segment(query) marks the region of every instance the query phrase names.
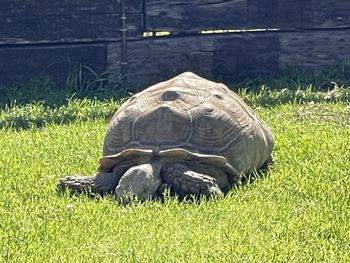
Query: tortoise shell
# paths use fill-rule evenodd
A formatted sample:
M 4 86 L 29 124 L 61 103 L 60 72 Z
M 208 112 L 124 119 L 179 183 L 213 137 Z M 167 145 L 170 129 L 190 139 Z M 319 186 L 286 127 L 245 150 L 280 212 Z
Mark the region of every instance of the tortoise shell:
M 213 82 L 200 77 L 190 72 L 186 72 L 167 81 L 156 84 L 134 95 L 119 108 L 110 121 L 105 138 L 103 148 L 103 156 L 100 160 L 100 169 L 107 170 L 127 159 L 131 161 L 141 158 L 155 156 L 207 160 L 208 163 L 229 166 L 234 173 L 248 173 L 259 167 L 270 157 L 273 146 L 273 138 L 270 130 L 264 122 L 258 118 L 252 110 L 239 96 L 222 84 Z

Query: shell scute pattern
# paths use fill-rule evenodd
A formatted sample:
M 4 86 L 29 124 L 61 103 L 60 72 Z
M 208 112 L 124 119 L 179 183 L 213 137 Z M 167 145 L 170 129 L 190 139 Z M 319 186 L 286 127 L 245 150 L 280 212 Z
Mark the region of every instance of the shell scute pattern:
M 167 106 L 163 105 L 150 110 L 143 113 L 135 122 L 135 127 L 133 135 L 133 140 L 137 141 L 144 145 L 156 146 L 163 147 L 176 147 L 186 141 L 189 135 L 190 129 L 191 124 L 186 112 L 182 112 L 174 108 Z
M 201 149 L 205 151 L 221 151 L 224 146 L 225 148 L 229 141 L 233 140 L 239 136 L 240 130 L 236 122 L 225 112 L 219 109 L 215 109 L 215 107 L 211 107 L 212 111 L 210 113 L 206 113 L 202 115 L 203 110 L 199 109 L 192 122 L 193 128 L 193 135 L 189 142 L 194 145 L 196 145 Z
M 139 116 L 140 111 L 136 105 L 131 105 L 120 111 L 112 117 L 111 121 L 107 129 L 108 136 L 106 136 L 103 148 L 103 156 L 114 154 L 121 151 L 126 149 L 127 145 L 134 139 L 132 135 L 134 128 L 133 126 L 134 122 L 133 120 Z
M 211 154 L 225 157 L 228 163 L 238 171 L 245 173 L 261 165 L 268 157 L 272 150 L 273 144 L 272 134 L 265 124 L 256 117 L 254 112 L 233 92 L 224 85 L 209 81 L 191 73 L 184 73 L 168 81 L 159 83 L 139 93 L 130 99 L 116 112 L 109 126 L 105 140 L 103 156 L 116 154 L 120 151 L 130 148 L 166 150 L 173 148 L 182 148 L 191 152 L 202 154 Z M 258 152 L 262 147 L 263 154 Z

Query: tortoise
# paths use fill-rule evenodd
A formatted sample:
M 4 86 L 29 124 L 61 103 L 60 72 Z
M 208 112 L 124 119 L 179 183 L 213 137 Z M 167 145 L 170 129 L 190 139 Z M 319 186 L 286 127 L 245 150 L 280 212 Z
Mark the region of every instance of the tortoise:
M 151 198 L 162 195 L 166 189 L 180 197 L 193 196 L 221 196 L 228 192 L 238 181 L 244 175 L 248 175 L 261 167 L 270 160 L 274 142 L 272 134 L 269 128 L 240 97 L 223 84 L 210 81 L 190 72 L 185 72 L 169 80 L 154 85 L 134 95 L 122 104 L 111 119 L 105 135 L 102 153 L 99 163 L 98 172 L 93 176 L 70 176 L 59 180 L 58 186 L 61 191 L 67 188 L 74 193 L 86 191 L 93 194 L 114 193 L 117 200 L 122 201 L 128 196 L 132 196 L 142 201 Z

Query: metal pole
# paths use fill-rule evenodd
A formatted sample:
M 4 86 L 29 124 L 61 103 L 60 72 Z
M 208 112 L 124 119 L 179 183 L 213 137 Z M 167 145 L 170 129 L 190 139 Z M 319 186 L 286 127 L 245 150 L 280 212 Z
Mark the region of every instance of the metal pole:
M 122 72 L 121 73 L 121 78 L 122 78 L 126 77 L 127 71 L 127 64 L 128 66 L 127 59 L 127 28 L 126 23 L 127 19 L 126 12 L 125 0 L 120 0 L 120 5 L 121 19 L 120 17 L 121 23 L 121 28 L 120 28 L 122 40 L 122 49 L 121 68 Z

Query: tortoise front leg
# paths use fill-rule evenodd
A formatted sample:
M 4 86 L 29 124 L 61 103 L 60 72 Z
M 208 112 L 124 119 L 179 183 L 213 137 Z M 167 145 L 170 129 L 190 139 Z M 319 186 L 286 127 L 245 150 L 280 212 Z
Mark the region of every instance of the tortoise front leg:
M 191 196 L 189 195 L 210 197 L 217 196 L 222 196 L 223 193 L 215 179 L 213 177 L 200 173 L 193 171 L 192 169 L 181 163 L 176 163 L 172 164 L 167 164 L 162 167 L 161 174 L 162 179 L 166 184 L 170 185 L 171 191 L 177 193 L 180 197 Z
M 96 194 L 103 195 L 109 193 L 113 193 L 121 177 L 126 169 L 124 168 L 119 168 L 115 167 L 113 171 L 107 172 L 100 171 L 94 176 L 70 176 L 60 179 L 59 180 L 57 186 L 59 191 L 62 192 L 67 189 L 73 194 L 78 194 L 84 192 L 90 194 Z
M 63 192 L 67 190 L 72 194 L 77 194 L 85 192 L 89 193 L 94 184 L 96 176 L 67 176 L 67 177 L 59 179 L 57 186 L 59 192 Z
M 135 198 L 140 201 L 144 201 L 150 198 L 155 197 L 157 190 L 161 183 L 160 176 L 160 171 L 162 164 L 159 162 L 153 162 L 149 163 L 141 164 L 130 168 L 124 173 L 115 189 L 115 193 L 117 201 L 121 203 L 127 203 Z

